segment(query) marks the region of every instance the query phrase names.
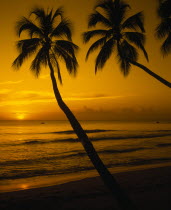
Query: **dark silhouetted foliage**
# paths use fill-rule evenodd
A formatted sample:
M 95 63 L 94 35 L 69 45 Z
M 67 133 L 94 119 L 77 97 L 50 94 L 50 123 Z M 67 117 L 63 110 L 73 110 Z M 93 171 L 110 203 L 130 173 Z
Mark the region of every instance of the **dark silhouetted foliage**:
M 86 56 L 86 61 L 90 54 L 96 50 L 99 49 L 98 55 L 97 55 L 95 63 L 95 74 L 98 70 L 103 68 L 106 62 L 111 56 L 113 52 L 115 52 L 120 66 L 121 71 L 125 77 L 129 74 L 131 66 L 132 65 L 139 67 L 162 83 L 169 87 L 171 87 L 170 83 L 141 64 L 138 63 L 138 50 L 140 49 L 143 53 L 148 62 L 148 55 L 146 51 L 144 46 L 145 42 L 145 33 L 143 12 L 137 13 L 127 18 L 128 11 L 130 10 L 130 6 L 125 1 L 121 0 L 103 0 L 98 2 L 94 8 L 94 12 L 89 16 L 88 23 L 88 28 L 92 29 L 82 34 L 84 43 L 86 43 L 92 39 L 96 37 L 96 41 L 90 46 Z

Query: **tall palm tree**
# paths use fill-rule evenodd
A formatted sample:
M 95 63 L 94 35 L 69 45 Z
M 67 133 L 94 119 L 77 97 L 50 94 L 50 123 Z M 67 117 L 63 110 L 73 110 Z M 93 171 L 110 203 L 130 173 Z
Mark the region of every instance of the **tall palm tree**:
M 120 205 L 121 209 L 126 210 L 131 210 L 135 209 L 132 204 L 130 200 L 120 187 L 119 185 L 109 171 L 105 166 L 99 157 L 87 135 L 74 115 L 65 103 L 62 98 L 59 91 L 54 71 L 57 70 L 58 79 L 61 84 L 62 80 L 59 63 L 59 59 L 62 59 L 65 63 L 69 73 L 73 73 L 75 75 L 78 64 L 75 55 L 75 51 L 79 48 L 72 42 L 71 37 L 72 33 L 71 32 L 70 22 L 64 18 L 63 12 L 61 8 L 60 8 L 53 12 L 52 10 L 45 12 L 45 10 L 40 8 L 35 8 L 30 14 L 29 18 L 23 17 L 17 22 L 16 27 L 16 32 L 20 38 L 21 32 L 26 32 L 28 36 L 28 39 L 19 40 L 16 45 L 19 52 L 19 56 L 13 61 L 13 66 L 17 68 L 21 67 L 24 61 L 31 56 L 35 55 L 30 67 L 31 71 L 37 76 L 39 76 L 42 66 L 46 66 L 49 67 L 52 84 L 57 103 L 68 119 L 73 129 L 88 155 L 94 166 L 98 172 L 104 182 L 109 189 L 114 195 Z M 31 17 L 35 17 L 35 19 L 31 20 Z
M 89 55 L 97 49 L 100 49 L 95 62 L 95 72 L 103 68 L 106 62 L 110 57 L 114 51 L 116 52 L 120 65 L 121 70 L 124 76 L 126 76 L 129 74 L 131 65 L 137 66 L 142 69 L 147 73 L 165 85 L 171 88 L 171 83 L 167 81 L 143 65 L 137 62 L 138 58 L 138 53 L 137 48 L 142 51 L 147 61 L 148 61 L 148 56 L 146 51 L 144 47 L 145 39 L 144 33 L 145 31 L 143 23 L 143 13 L 141 12 L 126 18 L 128 12 L 130 8 L 129 4 L 122 0 L 103 0 L 98 2 L 94 8 L 94 12 L 89 16 L 88 27 L 93 29 L 88 31 L 83 34 L 83 39 L 86 44 L 90 39 L 98 37 L 98 38 L 90 47 L 85 58 L 88 59 Z M 94 29 L 98 24 L 99 28 L 98 29 Z
M 169 54 L 170 52 L 171 54 L 171 0 L 157 0 L 159 1 L 159 5 L 158 8 L 157 13 L 161 20 L 159 24 L 156 28 L 156 34 L 159 39 L 164 39 L 164 40 L 161 46 L 161 51 L 164 56 Z

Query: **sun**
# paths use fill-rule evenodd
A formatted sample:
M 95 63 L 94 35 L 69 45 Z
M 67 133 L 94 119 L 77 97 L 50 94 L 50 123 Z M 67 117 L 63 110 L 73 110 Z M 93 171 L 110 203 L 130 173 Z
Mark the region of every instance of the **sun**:
M 23 114 L 18 114 L 17 117 L 18 120 L 23 120 L 25 117 L 25 115 Z
M 26 184 L 22 184 L 21 187 L 23 189 L 28 189 L 30 187 Z

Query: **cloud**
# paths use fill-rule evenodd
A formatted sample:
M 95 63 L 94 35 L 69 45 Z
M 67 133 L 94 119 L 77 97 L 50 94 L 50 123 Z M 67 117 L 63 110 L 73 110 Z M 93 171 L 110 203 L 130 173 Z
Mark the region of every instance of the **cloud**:
M 11 89 L 4 89 L 0 90 L 0 102 L 1 100 L 0 106 L 9 106 L 13 105 L 17 106 L 26 105 L 37 103 L 44 103 L 55 102 L 55 100 L 56 100 L 53 92 L 43 91 L 36 91 L 24 90 L 16 92 Z M 122 98 L 127 97 L 129 96 L 121 96 L 123 95 L 117 96 L 109 95 L 101 93 L 96 94 L 90 93 L 92 94 L 72 94 L 71 97 L 67 96 L 63 97 L 64 101 L 81 101 L 100 100 L 104 100 Z
M 6 94 L 12 91 L 10 90 L 12 89 L 0 89 L 0 96 L 2 94 Z
M 11 89 L 0 89 L 0 103 L 1 101 L 0 105 L 3 103 L 1 102 L 8 100 L 9 94 L 11 91 Z
M 79 101 L 84 100 L 94 100 L 109 99 L 115 99 L 120 98 L 127 97 L 129 96 L 122 96 L 124 95 L 116 96 L 104 94 L 88 94 L 86 95 L 74 95 L 70 97 L 64 97 L 64 100 L 72 101 L 76 101 L 81 100 Z
M 18 80 L 20 81 L 8 81 L 0 82 L 0 85 L 10 85 L 17 84 L 23 82 L 23 80 Z
M 40 75 L 39 79 L 40 78 L 41 79 L 45 79 L 50 78 L 50 75 L 48 74 L 44 74 L 46 75 Z
M 2 91 L 1 89 L 0 94 L 0 98 L 1 102 L 0 105 L 1 107 L 4 106 L 18 105 L 18 106 L 22 105 L 26 105 L 36 103 L 45 103 L 53 101 L 55 101 L 55 99 L 53 93 L 44 91 L 26 91 L 28 90 L 16 92 L 11 90 L 5 89 Z
M 76 116 L 77 116 L 79 120 L 110 120 L 134 121 L 151 120 L 155 120 L 153 121 L 160 120 L 171 120 L 171 111 L 168 112 L 168 110 L 161 110 L 159 107 L 155 106 L 151 106 L 135 105 L 133 104 L 128 106 L 126 104 L 120 107 L 116 107 L 112 109 L 110 108 L 92 108 L 88 106 L 84 106 L 81 110 L 76 110 Z
M 15 94 L 15 98 L 18 99 L 22 100 L 25 99 L 33 100 L 44 99 L 54 99 L 54 94 L 52 92 L 44 91 L 29 91 L 26 90 L 18 92 Z

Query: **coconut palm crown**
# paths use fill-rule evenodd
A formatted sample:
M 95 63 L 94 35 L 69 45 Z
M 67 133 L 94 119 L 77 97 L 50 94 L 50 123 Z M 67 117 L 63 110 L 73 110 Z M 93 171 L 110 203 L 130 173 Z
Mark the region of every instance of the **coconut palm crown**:
M 164 40 L 161 46 L 161 51 L 164 56 L 169 54 L 170 52 L 171 54 L 171 0 L 159 0 L 159 6 L 157 12 L 157 13 L 160 18 L 160 22 L 156 28 L 156 34 L 159 39 Z
M 40 67 L 48 65 L 48 59 L 49 59 L 54 69 L 56 69 L 60 83 L 62 83 L 62 78 L 59 64 L 59 60 L 63 60 L 69 73 L 76 74 L 78 64 L 75 55 L 75 51 L 79 48 L 72 42 L 71 35 L 71 24 L 68 20 L 63 17 L 63 9 L 59 7 L 56 11 L 51 10 L 47 11 L 41 8 L 34 8 L 30 13 L 29 18 L 22 17 L 17 21 L 16 26 L 16 31 L 19 38 L 22 32 L 26 32 L 29 38 L 25 39 L 19 40 L 16 45 L 17 49 L 18 49 L 19 53 L 18 57 L 14 60 L 13 65 L 14 67 L 19 68 L 27 58 L 33 55 L 35 56 L 31 64 L 30 68 L 37 77 L 42 69 Z
M 95 37 L 100 37 L 90 47 L 85 58 L 88 59 L 90 53 L 91 53 L 97 49 L 100 49 L 95 62 L 95 74 L 98 70 L 103 68 L 106 62 L 111 56 L 115 50 L 121 68 L 120 69 L 124 76 L 126 76 L 129 74 L 131 65 L 133 65 L 141 69 L 160 82 L 171 89 L 171 83 L 155 73 L 142 64 L 138 63 L 138 48 L 142 51 L 147 61 L 148 61 L 148 55 L 144 47 L 145 41 L 145 33 L 143 17 L 143 13 L 141 12 L 135 14 L 127 18 L 126 19 L 127 14 L 130 9 L 130 5 L 123 0 L 101 0 L 94 8 L 94 12 L 89 16 L 88 23 L 88 28 L 93 28 L 100 25 L 100 29 L 94 29 L 83 33 L 83 41 L 86 43 Z
M 121 0 L 103 0 L 95 6 L 94 11 L 89 17 L 88 24 L 89 28 L 95 27 L 98 23 L 102 29 L 97 29 L 88 31 L 83 34 L 83 38 L 85 43 L 96 36 L 101 36 L 98 40 L 92 44 L 87 53 L 86 59 L 88 59 L 89 54 L 98 48 L 100 48 L 100 51 L 96 59 L 95 66 L 95 73 L 99 69 L 103 68 L 104 65 L 115 49 L 124 77 L 127 76 L 129 72 L 131 66 L 130 61 L 137 61 L 138 57 L 138 53 L 137 48 L 142 50 L 146 59 L 148 60 L 148 56 L 146 51 L 144 47 L 145 39 L 144 33 L 145 31 L 143 24 L 143 13 L 141 12 L 135 14 L 126 19 L 126 15 L 130 8 L 129 4 L 128 4 Z

